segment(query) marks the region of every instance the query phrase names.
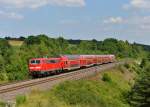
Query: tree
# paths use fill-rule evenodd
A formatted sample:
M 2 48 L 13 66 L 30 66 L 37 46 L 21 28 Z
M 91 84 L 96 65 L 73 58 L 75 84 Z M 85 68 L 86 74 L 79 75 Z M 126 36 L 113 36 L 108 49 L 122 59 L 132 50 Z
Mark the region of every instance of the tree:
M 28 36 L 30 37 L 26 38 L 24 43 L 27 45 L 39 44 L 40 43 L 40 39 L 38 37 L 32 36 Z
M 141 67 L 143 68 L 143 72 L 141 72 L 139 80 L 136 82 L 130 94 L 129 100 L 131 105 L 135 107 L 148 107 L 150 104 L 150 69 L 149 65 L 150 67 L 150 62 L 148 63 L 147 64 L 146 60 L 143 60 Z

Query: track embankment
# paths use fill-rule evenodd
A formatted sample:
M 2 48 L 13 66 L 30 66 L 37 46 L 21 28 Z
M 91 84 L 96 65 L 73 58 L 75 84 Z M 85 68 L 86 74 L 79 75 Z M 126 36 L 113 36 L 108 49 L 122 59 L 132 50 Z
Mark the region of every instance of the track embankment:
M 82 69 L 71 72 L 66 73 L 53 76 L 44 78 L 35 79 L 27 81 L 17 82 L 19 83 L 14 83 L 6 85 L 4 85 L 0 86 L 0 100 L 9 101 L 9 100 L 13 100 L 15 99 L 17 95 L 22 95 L 30 93 L 33 89 L 44 90 L 50 89 L 55 85 L 61 82 L 68 80 L 77 80 L 87 78 L 87 77 L 97 75 L 97 73 L 110 69 L 117 66 L 125 63 L 125 61 L 121 61 L 123 62 L 118 62 L 112 63 L 101 65 L 91 67 L 84 69 Z

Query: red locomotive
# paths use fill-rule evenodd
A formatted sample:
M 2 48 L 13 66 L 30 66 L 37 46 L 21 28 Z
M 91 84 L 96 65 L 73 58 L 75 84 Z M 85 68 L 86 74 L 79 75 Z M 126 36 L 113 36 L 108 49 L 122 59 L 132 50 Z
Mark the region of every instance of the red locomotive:
M 113 55 L 61 55 L 60 57 L 56 58 L 34 58 L 29 60 L 29 72 L 31 76 L 48 75 L 52 74 L 56 73 L 55 74 L 65 71 L 87 67 L 100 64 L 109 63 L 114 62 L 115 60 L 115 56 Z

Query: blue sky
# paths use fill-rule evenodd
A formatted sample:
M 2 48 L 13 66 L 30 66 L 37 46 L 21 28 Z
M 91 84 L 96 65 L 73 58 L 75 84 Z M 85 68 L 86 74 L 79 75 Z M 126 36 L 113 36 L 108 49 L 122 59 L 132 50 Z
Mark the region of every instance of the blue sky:
M 14 37 L 34 35 L 41 34 L 46 34 L 51 37 L 55 37 L 62 36 L 68 39 L 93 39 L 102 40 L 106 38 L 111 38 L 111 37 L 124 40 L 128 40 L 131 42 L 137 42 L 146 44 L 150 44 L 150 0 L 0 0 L 0 37 L 9 36 Z

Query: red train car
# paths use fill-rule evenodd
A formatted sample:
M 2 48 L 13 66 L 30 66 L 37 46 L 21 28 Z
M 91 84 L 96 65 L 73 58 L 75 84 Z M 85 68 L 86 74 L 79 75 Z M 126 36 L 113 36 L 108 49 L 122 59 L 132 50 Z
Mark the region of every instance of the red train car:
M 71 70 L 80 68 L 87 67 L 100 64 L 109 63 L 114 62 L 115 60 L 115 56 L 113 55 L 61 55 L 60 57 L 56 58 L 34 58 L 29 60 L 29 71 L 30 75 L 34 76 L 41 75 L 48 75 L 61 72 L 65 70 Z
M 97 55 L 97 61 L 98 59 L 97 64 L 101 64 L 110 63 L 115 61 L 115 56 L 113 55 Z
M 62 55 L 61 57 L 60 55 L 61 59 L 63 70 L 71 70 L 80 68 L 80 56 L 78 55 Z
M 80 55 L 80 66 L 83 67 L 88 67 L 93 65 L 96 64 L 95 58 L 96 59 L 94 55 Z

